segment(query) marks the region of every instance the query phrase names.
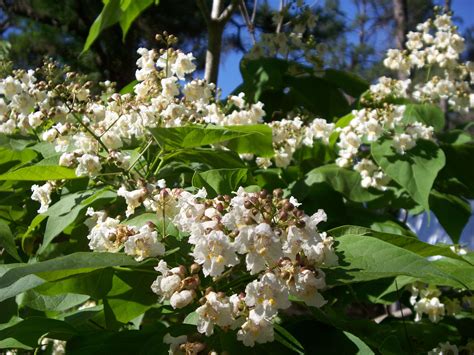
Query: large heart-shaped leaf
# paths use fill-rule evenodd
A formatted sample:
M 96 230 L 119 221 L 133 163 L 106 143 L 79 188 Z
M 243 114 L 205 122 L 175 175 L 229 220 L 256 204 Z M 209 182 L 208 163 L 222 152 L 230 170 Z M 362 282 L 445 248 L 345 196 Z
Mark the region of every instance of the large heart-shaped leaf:
M 415 202 L 422 206 L 425 210 L 429 210 L 429 195 L 435 179 L 445 164 L 445 156 L 442 150 L 433 142 L 424 140 L 418 140 L 416 146 L 402 155 L 397 153 L 392 147 L 394 142 L 390 139 L 383 139 L 373 143 L 371 148 L 372 156 L 385 173 L 404 188 Z

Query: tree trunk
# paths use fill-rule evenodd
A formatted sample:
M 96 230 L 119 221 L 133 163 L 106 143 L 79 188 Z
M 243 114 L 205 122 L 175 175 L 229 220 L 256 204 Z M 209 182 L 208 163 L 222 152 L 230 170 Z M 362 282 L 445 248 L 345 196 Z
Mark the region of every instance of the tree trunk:
M 238 0 L 231 0 L 230 4 L 223 10 L 223 0 L 213 0 L 211 13 L 206 13 L 206 5 L 205 0 L 198 0 L 198 5 L 201 9 L 206 21 L 208 30 L 208 46 L 206 54 L 205 75 L 206 82 L 217 84 L 220 60 L 222 45 L 222 39 L 225 25 L 230 18 L 236 6 Z
M 222 38 L 224 26 L 220 23 L 212 19 L 208 27 L 208 43 L 206 55 L 205 74 L 205 78 L 207 82 L 217 84 L 219 69 L 222 42 Z
M 396 25 L 395 29 L 395 33 L 397 48 L 401 50 L 405 49 L 405 36 L 407 32 L 407 0 L 393 0 L 394 17 Z M 398 76 L 399 79 L 406 79 L 406 75 L 399 71 Z
M 395 32 L 397 47 L 399 49 L 405 49 L 405 37 L 407 30 L 407 4 L 406 0 L 393 0 L 394 17 L 396 24 Z

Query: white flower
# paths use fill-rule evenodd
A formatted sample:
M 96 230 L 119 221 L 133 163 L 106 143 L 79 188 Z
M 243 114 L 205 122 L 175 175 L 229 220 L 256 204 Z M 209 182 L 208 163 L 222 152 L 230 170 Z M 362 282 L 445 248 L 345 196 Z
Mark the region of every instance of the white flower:
M 32 200 L 40 202 L 41 206 L 40 207 L 37 211 L 39 213 L 43 213 L 47 211 L 51 202 L 51 200 L 50 196 L 52 192 L 53 188 L 52 183 L 48 182 L 43 185 L 39 186 L 40 185 L 32 185 L 31 189 L 33 193 L 32 192 L 31 198 Z
M 114 219 L 106 216 L 104 212 L 95 212 L 91 209 L 89 209 L 87 214 L 92 217 L 85 223 L 92 227 L 87 237 L 90 241 L 89 244 L 89 248 L 94 251 L 103 252 L 117 252 L 121 246 L 117 238 L 117 228 L 120 223 L 119 219 Z
M 121 186 L 117 192 L 117 195 L 125 198 L 127 206 L 126 215 L 128 217 L 133 214 L 136 208 L 140 206 L 146 194 L 146 190 L 144 188 L 138 189 L 137 190 L 127 191 L 125 187 Z
M 193 300 L 195 296 L 195 292 L 192 290 L 183 290 L 179 292 L 175 292 L 171 297 L 170 300 L 170 305 L 175 309 L 183 308 L 190 304 Z
M 153 283 L 151 287 L 152 291 L 166 299 L 168 299 L 180 288 L 182 277 L 178 273 L 174 273 L 173 270 L 169 270 L 167 264 L 164 260 L 160 260 L 158 266 L 154 269 L 162 273 L 162 275 L 157 277 L 157 279 Z
M 256 158 L 256 163 L 259 168 L 267 169 L 268 168 L 272 165 L 271 159 L 267 158 L 259 157 Z
M 211 98 L 213 94 L 213 90 L 215 86 L 214 84 L 209 84 L 202 80 L 194 80 L 187 84 L 186 84 L 183 91 L 186 101 L 192 102 L 196 102 L 200 101 L 204 103 L 208 103 Z
M 95 139 L 95 138 L 87 134 L 80 132 L 82 133 L 75 134 L 73 137 L 74 145 L 76 149 L 77 149 L 79 153 L 94 153 L 98 151 L 98 143 Z
M 246 253 L 246 266 L 250 273 L 251 274 L 255 274 L 265 269 L 266 264 L 271 265 L 275 264 L 279 258 L 283 256 L 281 243 L 279 238 L 275 234 L 269 224 L 265 223 L 260 223 L 254 228 L 241 229 L 239 234 L 234 243 L 239 246 L 239 253 Z
M 206 197 L 207 193 L 205 189 L 200 189 L 197 194 L 192 194 L 186 191 L 182 192 L 179 197 L 177 207 L 179 209 L 179 213 L 175 217 L 173 220 L 174 224 L 181 230 L 185 232 L 191 232 L 191 228 L 198 219 L 203 215 L 205 208 L 204 204 L 198 202 L 199 199 Z
M 445 309 L 444 304 L 440 302 L 440 300 L 436 297 L 428 298 L 424 297 L 419 300 L 414 306 L 416 314 L 415 322 L 421 320 L 422 314 L 427 314 L 429 318 L 432 322 L 437 323 L 442 317 L 445 313 Z
M 85 175 L 93 176 L 97 176 L 100 171 L 102 167 L 101 166 L 98 156 L 89 154 L 85 154 L 78 158 L 77 159 L 77 160 L 79 164 L 75 172 L 77 176 L 87 176 Z
M 58 135 L 58 131 L 56 129 L 52 128 L 52 129 L 47 130 L 43 132 L 41 136 L 42 140 L 50 142 L 53 142 L 57 136 Z
M 320 139 L 326 144 L 328 144 L 330 136 L 334 130 L 335 126 L 333 123 L 328 123 L 325 119 L 315 118 L 308 127 L 306 131 L 306 136 L 304 139 L 304 144 L 309 146 L 313 146 L 313 139 Z
M 116 150 L 117 149 L 121 148 L 123 145 L 122 139 L 120 137 L 117 133 L 116 131 L 110 130 L 109 131 L 105 133 L 101 136 L 101 140 L 105 145 L 108 149 Z
M 240 109 L 244 109 L 244 108 L 246 104 L 245 98 L 245 94 L 242 92 L 237 95 L 239 96 L 235 96 L 233 95 L 229 96 L 228 101 Z
M 254 311 L 257 318 L 262 318 L 270 319 L 277 314 L 278 309 L 287 309 L 291 304 L 288 299 L 289 295 L 288 290 L 284 284 L 272 273 L 265 273 L 259 280 L 255 280 L 247 285 L 245 291 L 246 294 L 245 299 L 245 303 L 250 307 L 254 307 Z
M 393 141 L 393 146 L 398 153 L 403 155 L 407 151 L 411 149 L 416 146 L 416 138 L 408 134 L 402 133 L 394 136 Z
M 160 242 L 158 240 L 157 232 L 147 224 L 140 228 L 137 234 L 128 237 L 124 245 L 124 249 L 126 254 L 134 256 L 137 261 L 140 261 L 148 257 L 154 257 L 164 255 L 165 251 L 164 245 Z
M 231 242 L 229 237 L 221 231 L 215 230 L 202 237 L 195 237 L 196 243 L 194 250 L 191 254 L 194 258 L 195 262 L 203 266 L 203 272 L 205 276 L 218 276 L 223 272 L 226 266 L 232 266 L 238 264 L 239 260 L 236 254 L 234 245 Z
M 224 328 L 232 325 L 234 321 L 232 314 L 232 306 L 227 297 L 219 297 L 217 293 L 211 292 L 205 296 L 206 302 L 195 310 L 198 315 L 197 328 L 200 333 L 204 333 L 208 336 L 212 335 L 214 331 L 214 325 Z
M 193 72 L 196 68 L 195 64 L 193 63 L 194 57 L 191 53 L 185 54 L 181 52 L 178 52 L 176 59 L 172 65 L 171 66 L 171 70 L 180 80 L 184 79 L 185 74 L 188 74 Z
M 36 128 L 41 125 L 43 117 L 44 117 L 43 113 L 41 111 L 37 111 L 28 115 L 28 121 L 30 126 L 34 128 Z
M 457 346 L 453 344 L 450 344 L 449 341 L 444 343 L 439 343 L 437 347 L 428 352 L 428 355 L 457 355 L 459 354 L 459 350 Z
M 75 155 L 72 153 L 63 153 L 60 157 L 59 161 L 59 165 L 62 166 L 70 167 L 72 164 L 75 158 Z
M 1 81 L 0 82 L 0 93 L 4 95 L 7 99 L 11 100 L 13 96 L 20 92 L 21 90 L 21 85 L 19 81 L 15 79 L 11 76 L 9 76 Z
M 261 343 L 272 342 L 274 339 L 274 331 L 272 323 L 268 320 L 257 316 L 255 312 L 251 310 L 248 317 L 237 334 L 237 339 L 243 342 L 243 345 L 253 347 L 257 343 Z
M 298 297 L 308 305 L 316 307 L 321 307 L 327 303 L 319 292 L 319 290 L 325 288 L 325 273 L 321 270 L 316 270 L 316 272 L 309 270 L 302 270 L 294 275 L 294 280 L 290 288 L 290 292 Z
M 161 79 L 162 90 L 162 94 L 164 97 L 171 98 L 175 97 L 175 96 L 179 95 L 179 90 L 177 84 L 177 78 L 175 77 L 167 77 L 169 78 L 165 78 Z
M 163 343 L 171 345 L 170 346 L 168 353 L 168 355 L 173 355 L 182 354 L 182 353 L 179 349 L 179 345 L 186 343 L 188 339 L 186 335 L 182 335 L 177 337 L 173 337 L 168 332 L 163 338 Z

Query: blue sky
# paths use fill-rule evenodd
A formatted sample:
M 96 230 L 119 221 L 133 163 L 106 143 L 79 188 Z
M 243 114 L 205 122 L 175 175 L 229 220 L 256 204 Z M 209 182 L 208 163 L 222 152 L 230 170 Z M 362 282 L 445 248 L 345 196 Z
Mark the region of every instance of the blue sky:
M 242 82 L 239 70 L 239 65 L 242 55 L 243 54 L 231 51 L 225 54 L 222 59 L 220 67 L 219 79 L 218 86 L 221 87 L 223 96 L 227 95 Z M 474 25 L 474 0 L 452 0 L 451 6 L 454 12 L 455 17 L 459 18 L 460 21 L 457 21 L 457 25 L 459 26 L 461 33 L 470 26 Z M 341 7 L 349 16 L 356 13 L 352 0 L 340 0 Z M 320 4 L 324 3 L 324 0 L 311 0 L 305 2 L 309 4 Z M 275 0 L 270 0 L 269 3 L 276 7 L 279 1 Z M 442 5 L 444 2 L 440 0 L 435 2 Z

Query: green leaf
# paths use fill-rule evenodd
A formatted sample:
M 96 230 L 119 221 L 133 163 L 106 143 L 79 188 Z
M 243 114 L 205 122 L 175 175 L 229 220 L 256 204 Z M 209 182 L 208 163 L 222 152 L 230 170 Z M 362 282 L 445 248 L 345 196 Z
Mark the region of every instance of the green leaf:
M 10 180 L 33 181 L 59 180 L 66 179 L 75 179 L 80 178 L 75 175 L 75 170 L 60 166 L 31 166 L 22 168 L 0 175 L 0 180 Z
M 131 25 L 136 18 L 147 8 L 155 2 L 157 5 L 158 1 L 152 0 L 122 0 L 120 5 L 122 12 L 119 22 L 122 30 L 123 35 L 122 39 L 124 42 L 127 33 Z
M 60 335 L 59 339 L 66 339 L 77 333 L 74 327 L 63 321 L 39 317 L 30 317 L 30 318 L 23 320 L 16 319 L 7 324 L 0 325 L 0 348 L 9 348 L 32 349 L 39 347 L 38 340 L 43 336 L 47 334 L 55 337 Z
M 119 21 L 121 16 L 121 10 L 120 6 L 121 0 L 104 0 L 104 6 L 101 12 L 95 20 L 89 30 L 89 33 L 83 48 L 82 53 L 86 52 L 97 38 L 102 31 L 107 28 L 113 25 Z
M 151 222 L 155 224 L 156 225 L 160 223 L 160 219 L 157 215 L 156 213 L 142 213 L 124 221 L 123 223 L 132 226 L 141 227 L 147 223 L 147 222 Z
M 112 266 L 131 266 L 139 264 L 131 257 L 120 253 L 105 253 L 79 252 L 45 261 L 28 264 L 16 264 L 14 268 L 9 269 L 0 279 L 0 301 L 40 285 L 45 280 L 52 281 L 72 275 L 93 271 L 93 270 Z M 30 277 L 27 283 L 22 282 L 22 278 Z M 36 284 L 31 283 L 35 280 Z
M 147 8 L 154 3 L 157 5 L 160 0 L 103 0 L 104 6 L 102 10 L 90 28 L 82 53 L 86 52 L 95 41 L 102 31 L 111 26 L 119 22 L 122 31 L 124 41 L 127 33 L 134 20 Z
M 22 261 L 18 253 L 15 242 L 14 237 L 7 223 L 2 220 L 0 220 L 0 246 L 4 248 L 7 253 L 13 257 L 18 261 Z
M 343 72 L 331 71 L 322 75 L 316 76 L 313 69 L 296 62 L 275 58 L 263 58 L 254 60 L 243 59 L 240 64 L 243 82 L 234 92 L 244 92 L 252 102 L 261 101 L 265 104 L 265 110 L 269 113 L 280 115 L 290 111 L 303 109 L 324 118 L 329 119 L 343 115 L 349 111 L 349 106 L 343 94 L 344 89 L 354 93 L 360 90 L 364 85 L 355 84 L 354 76 Z
M 469 203 L 463 199 L 457 196 L 451 194 L 441 193 L 435 190 L 432 190 L 430 196 L 430 205 L 439 222 L 452 239 L 454 243 L 458 243 L 464 228 L 471 216 L 471 208 Z
M 107 267 L 89 272 L 73 275 L 61 280 L 43 283 L 43 284 L 35 288 L 35 290 L 42 295 L 50 296 L 54 296 L 69 293 L 87 295 L 97 299 L 103 298 L 110 290 L 112 286 L 112 279 L 114 272 L 112 268 Z
M 4 287 L 0 287 L 0 302 L 15 296 L 45 283 L 45 280 L 35 275 L 28 275 L 23 277 Z
M 358 235 L 344 235 L 336 239 L 338 243 L 336 249 L 341 256 L 340 265 L 345 265 L 337 269 L 333 269 L 327 270 L 328 284 L 335 283 L 349 283 L 373 280 L 401 275 L 407 275 L 428 283 L 435 280 L 440 285 L 447 285 L 455 287 L 464 287 L 463 282 L 455 277 L 438 269 L 433 262 L 428 261 L 425 257 L 420 256 L 413 252 L 379 239 L 368 236 Z M 466 270 L 473 267 L 463 261 L 458 261 L 465 264 Z
M 358 350 L 357 354 L 364 355 L 374 355 L 375 353 L 371 350 L 369 346 L 363 342 L 360 338 L 348 332 L 344 331 L 343 333 L 357 346 L 359 351 Z
M 225 128 L 245 134 L 240 137 L 235 139 L 231 139 L 227 144 L 226 147 L 238 153 L 250 153 L 262 157 L 272 157 L 274 153 L 272 141 L 272 129 L 267 125 L 258 125 L 225 126 Z
M 405 189 L 415 202 L 422 206 L 425 210 L 429 211 L 429 195 L 435 179 L 438 173 L 445 164 L 445 156 L 442 150 L 430 141 L 418 140 L 416 146 L 408 151 L 403 155 L 397 153 L 392 147 L 393 141 L 389 139 L 382 139 L 384 140 L 372 143 L 371 151 L 374 158 L 377 163 L 389 177 L 393 179 Z
M 23 294 L 23 296 L 21 299 L 21 305 L 37 310 L 49 312 L 54 311 L 64 311 L 71 308 L 79 305 L 83 303 L 89 299 L 89 296 L 85 295 L 81 295 L 70 293 L 63 294 L 51 296 L 43 295 L 33 290 L 29 290 Z
M 229 142 L 227 147 L 239 153 L 247 153 L 251 152 L 260 156 L 273 156 L 272 137 L 271 128 L 266 125 L 224 126 L 226 127 L 214 126 L 207 126 L 207 127 L 195 125 L 196 126 L 172 127 L 166 128 L 162 127 L 152 128 L 150 130 L 152 134 L 160 145 L 166 149 L 175 148 L 194 148 L 214 144 Z
M 269 90 L 276 90 L 280 89 L 284 86 L 283 79 L 283 75 L 288 69 L 289 62 L 276 58 L 259 58 L 261 59 L 253 60 L 243 59 L 240 63 L 240 69 L 244 82 L 242 89 L 248 98 L 254 102 L 259 101 L 264 91 Z
M 151 291 L 150 286 L 156 278 L 157 275 L 140 271 L 129 271 L 123 272 L 117 271 L 114 276 L 113 281 L 112 288 L 107 296 L 108 305 L 113 313 L 113 317 L 117 321 L 125 324 L 144 313 L 159 301 L 157 295 Z
M 0 147 L 0 173 L 4 173 L 14 168 L 22 165 L 26 163 L 31 162 L 35 157 L 36 159 L 37 154 L 34 150 L 28 149 L 24 149 L 20 151 L 16 150 L 12 150 L 5 147 Z
M 356 202 L 364 202 L 373 200 L 381 196 L 380 192 L 364 188 L 361 185 L 361 179 L 360 174 L 352 170 L 344 168 L 341 168 L 333 164 L 329 164 L 314 169 L 309 172 L 304 180 L 305 184 L 309 186 L 321 183 L 326 183 L 336 191 L 340 192 L 347 198 Z
M 239 156 L 238 154 L 233 151 L 218 150 L 210 148 L 191 148 L 184 150 L 180 150 L 166 157 L 166 161 L 181 161 L 186 163 L 197 162 L 205 164 L 214 169 L 225 168 L 244 168 L 245 164 Z
M 133 93 L 134 89 L 134 88 L 138 82 L 137 80 L 134 80 L 132 81 L 121 89 L 119 93 L 122 95 L 130 93 Z
M 353 73 L 339 70 L 331 69 L 325 69 L 323 78 L 340 88 L 348 94 L 355 98 L 359 97 L 364 92 L 369 89 L 369 83 L 357 75 Z
M 298 340 L 290 333 L 284 328 L 278 324 L 274 323 L 275 335 L 275 340 L 294 352 L 298 354 L 305 354 L 305 350 L 304 348 Z
M 462 261 L 449 258 L 441 258 L 432 262 L 441 271 L 462 283 L 467 290 L 474 290 L 474 266 L 466 263 L 466 261 Z M 433 284 L 440 285 L 444 285 L 443 281 L 440 277 L 432 282 Z
M 454 177 L 467 187 L 470 193 L 474 193 L 474 169 L 466 168 L 466 163 L 471 162 L 474 155 L 474 144 L 471 142 L 468 143 L 458 144 L 442 144 L 441 147 L 446 156 L 446 165 L 439 175 L 448 179 Z
M 248 169 L 216 169 L 214 170 L 210 170 L 203 172 L 196 172 L 193 177 L 192 182 L 193 186 L 199 188 L 205 187 L 210 196 L 214 196 L 220 194 L 230 194 L 238 189 L 238 187 L 244 184 L 247 179 L 248 173 Z
M 109 330 L 102 330 L 83 333 L 69 340 L 66 347 L 66 353 L 69 355 L 81 355 L 85 354 L 92 355 L 115 354 L 138 354 L 142 355 L 153 354 L 168 354 L 169 345 L 163 342 L 163 337 L 169 330 L 163 323 L 155 323 L 154 327 L 147 327 L 141 330 L 126 330 L 118 332 L 114 332 Z
M 404 123 L 411 123 L 420 122 L 433 127 L 436 132 L 440 132 L 443 130 L 445 123 L 444 113 L 442 111 L 438 106 L 430 104 L 407 104 L 406 107 L 403 118 Z
M 412 252 L 424 257 L 437 256 L 443 256 L 460 260 L 464 260 L 463 258 L 452 251 L 448 245 L 432 245 L 421 241 L 418 238 L 404 235 L 385 233 L 373 230 L 364 227 L 345 225 L 328 230 L 328 234 L 336 238 L 346 235 L 370 236 Z
M 303 76 L 299 77 L 287 77 L 286 84 L 289 89 L 288 96 L 291 102 L 294 102 L 294 107 L 303 107 L 313 113 L 330 121 L 335 117 L 339 117 L 346 114 L 350 111 L 347 101 L 342 92 L 335 86 L 328 81 L 322 78 L 311 76 Z
M 110 201 L 116 198 L 116 193 L 107 188 L 99 190 L 93 190 L 80 192 L 67 195 L 62 198 L 56 203 L 51 206 L 45 214 L 49 216 L 47 222 L 42 244 L 37 253 L 42 253 L 49 245 L 53 239 L 59 235 L 62 231 L 78 219 L 82 215 L 83 215 L 89 206 L 95 203 L 102 202 L 102 203 Z
M 198 319 L 199 319 L 199 315 L 194 311 L 187 315 L 183 321 L 183 324 L 196 325 L 197 325 Z

